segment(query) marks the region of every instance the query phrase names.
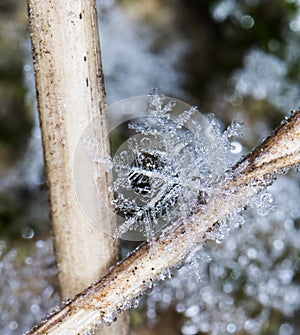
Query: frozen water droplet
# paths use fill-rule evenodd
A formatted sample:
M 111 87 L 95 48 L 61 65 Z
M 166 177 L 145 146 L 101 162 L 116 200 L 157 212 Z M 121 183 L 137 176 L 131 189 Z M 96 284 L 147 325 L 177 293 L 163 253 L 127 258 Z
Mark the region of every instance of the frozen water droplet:
M 15 321 L 11 321 L 9 324 L 9 328 L 12 330 L 17 330 L 18 328 L 18 323 Z
M 292 335 L 294 332 L 294 330 L 292 326 L 288 323 L 283 323 L 280 327 L 279 331 L 279 335 Z
M 237 330 L 237 328 L 235 324 L 231 323 L 227 325 L 226 330 L 229 331 L 227 332 L 231 334 L 236 332 Z
M 36 314 L 40 311 L 40 307 L 36 304 L 33 304 L 30 309 L 32 313 Z
M 268 215 L 274 208 L 273 204 L 272 206 L 273 200 L 271 194 L 265 191 L 263 191 L 254 198 L 254 205 L 256 206 L 257 212 L 259 215 L 264 216 Z
M 241 153 L 243 148 L 240 142 L 235 141 L 231 141 L 233 142 L 230 142 L 230 152 L 233 154 L 237 154 Z
M 188 307 L 185 312 L 186 313 L 184 313 L 186 317 L 190 318 L 196 316 L 200 311 L 200 307 L 197 305 L 193 305 L 189 307 Z
M 23 227 L 21 231 L 22 237 L 25 239 L 31 239 L 33 238 L 35 233 L 34 234 L 34 230 L 31 227 L 27 226 L 25 227 Z
M 191 323 L 192 324 L 185 324 L 181 329 L 182 334 L 185 335 L 196 335 L 198 333 L 198 329 L 195 324 Z
M 116 321 L 117 318 L 115 313 L 113 312 L 107 312 L 103 317 L 103 321 L 106 326 L 112 325 L 111 324 L 115 321 Z
M 255 22 L 252 16 L 248 15 L 243 15 L 245 16 L 242 16 L 241 20 L 241 24 L 244 28 L 249 29 L 253 27 L 255 23 Z

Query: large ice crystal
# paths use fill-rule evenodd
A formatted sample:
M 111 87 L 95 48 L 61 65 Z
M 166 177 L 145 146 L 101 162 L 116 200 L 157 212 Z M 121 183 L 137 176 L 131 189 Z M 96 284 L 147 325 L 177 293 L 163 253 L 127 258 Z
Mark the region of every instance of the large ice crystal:
M 155 92 L 149 96 L 147 115 L 129 123 L 129 128 L 135 133 L 119 148 L 112 161 L 114 178 L 113 189 L 115 196 L 113 203 L 115 211 L 126 219 L 119 225 L 116 235 L 121 236 L 131 230 L 141 231 L 148 240 L 152 240 L 163 227 L 179 218 L 185 222 L 190 215 L 206 203 L 206 198 L 213 193 L 213 185 L 226 171 L 224 136 L 222 137 L 217 124 L 213 118 L 210 123 L 194 106 L 184 110 L 176 108 L 179 104 L 175 100 Z M 227 137 L 231 137 L 235 131 L 235 127 L 228 129 Z

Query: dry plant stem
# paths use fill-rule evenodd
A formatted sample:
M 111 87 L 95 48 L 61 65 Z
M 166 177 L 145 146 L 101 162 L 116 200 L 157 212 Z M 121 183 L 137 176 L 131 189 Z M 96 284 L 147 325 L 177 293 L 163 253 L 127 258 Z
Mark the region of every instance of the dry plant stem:
M 56 312 L 46 321 L 30 332 L 31 335 L 49 334 L 53 335 L 72 334 L 82 334 L 93 327 L 107 316 L 122 310 L 127 306 L 129 300 L 140 295 L 156 281 L 166 269 L 177 265 L 200 243 L 205 242 L 207 232 L 212 231 L 219 221 L 234 211 L 238 212 L 262 187 L 274 180 L 277 174 L 294 165 L 300 163 L 300 111 L 294 114 L 257 148 L 246 156 L 230 173 L 231 177 L 228 182 L 219 185 L 219 192 L 209 200 L 206 206 L 192 218 L 188 225 L 182 225 L 166 231 L 158 238 L 152 249 L 148 243 L 144 244 L 112 269 L 101 279 L 93 284 L 69 303 Z
M 85 176 L 87 182 L 92 181 L 85 194 L 91 205 L 90 210 L 98 217 L 103 229 L 99 230 L 94 227 L 80 207 L 73 181 L 73 167 L 75 150 L 80 136 L 93 119 L 99 119 L 92 131 L 96 138 L 100 138 L 99 149 L 103 156 L 109 154 L 109 144 L 107 140 L 107 117 L 105 109 L 105 95 L 100 50 L 97 15 L 95 0 L 49 0 L 45 1 L 35 0 L 28 0 L 28 10 L 30 33 L 32 42 L 38 103 L 42 133 L 46 172 L 49 194 L 61 293 L 63 299 L 72 297 L 106 272 L 110 266 L 117 261 L 118 245 L 110 238 L 110 234 L 106 235 L 101 231 L 114 232 L 115 218 L 104 203 L 99 201 L 99 196 L 107 197 L 107 189 L 111 176 L 97 167 L 92 173 Z M 121 323 L 119 328 L 104 330 L 105 333 L 126 334 L 126 323 Z M 85 171 L 85 162 L 81 162 L 82 171 Z

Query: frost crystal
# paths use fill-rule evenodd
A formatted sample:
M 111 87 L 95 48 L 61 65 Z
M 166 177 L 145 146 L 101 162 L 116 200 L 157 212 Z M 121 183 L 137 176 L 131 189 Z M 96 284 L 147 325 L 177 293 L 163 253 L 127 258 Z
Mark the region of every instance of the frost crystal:
M 213 119 L 210 123 L 199 112 L 195 106 L 181 111 L 176 100 L 168 98 L 155 92 L 149 98 L 147 116 L 137 119 L 129 124 L 129 129 L 133 131 L 135 135 L 129 138 L 119 149 L 113 159 L 113 167 L 114 181 L 113 186 L 114 196 L 113 205 L 116 212 L 124 217 L 124 222 L 119 225 L 115 236 L 120 237 L 129 231 L 133 230 L 141 232 L 148 241 L 152 240 L 163 227 L 179 218 L 185 222 L 189 215 L 197 210 L 206 203 L 206 199 L 213 193 L 212 185 L 224 172 L 226 168 L 224 161 L 224 146 L 217 122 Z
M 40 240 L 36 242 L 36 249 L 34 254 L 29 255 L 21 262 L 23 250 L 13 249 L 7 251 L 4 241 L 0 240 L 0 304 L 1 308 L 0 319 L 0 325 L 1 333 L 6 335 L 21 334 L 29 329 L 36 323 L 50 310 L 59 303 L 59 297 L 56 289 L 57 283 L 56 277 L 57 273 L 52 247 L 52 239 L 44 241 Z

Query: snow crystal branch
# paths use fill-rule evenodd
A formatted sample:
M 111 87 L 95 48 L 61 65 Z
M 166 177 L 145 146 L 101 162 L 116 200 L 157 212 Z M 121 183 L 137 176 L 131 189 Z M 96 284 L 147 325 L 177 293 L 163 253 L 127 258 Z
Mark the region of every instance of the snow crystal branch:
M 201 243 L 205 242 L 212 231 L 216 229 L 227 216 L 238 212 L 246 206 L 252 196 L 256 194 L 266 186 L 273 182 L 277 175 L 284 172 L 290 167 L 300 163 L 300 109 L 289 118 L 285 120 L 276 131 L 260 145 L 241 160 L 216 187 L 216 191 L 212 197 L 207 200 L 207 204 L 196 214 L 191 216 L 188 224 L 178 223 L 164 230 L 153 244 L 145 243 L 109 271 L 106 275 L 59 309 L 28 333 L 28 335 L 83 334 L 95 328 L 100 323 L 110 323 L 115 320 L 118 313 L 133 306 L 136 298 L 140 296 L 154 285 L 156 281 L 165 277 L 165 272 L 171 267 L 179 266 L 185 257 Z

